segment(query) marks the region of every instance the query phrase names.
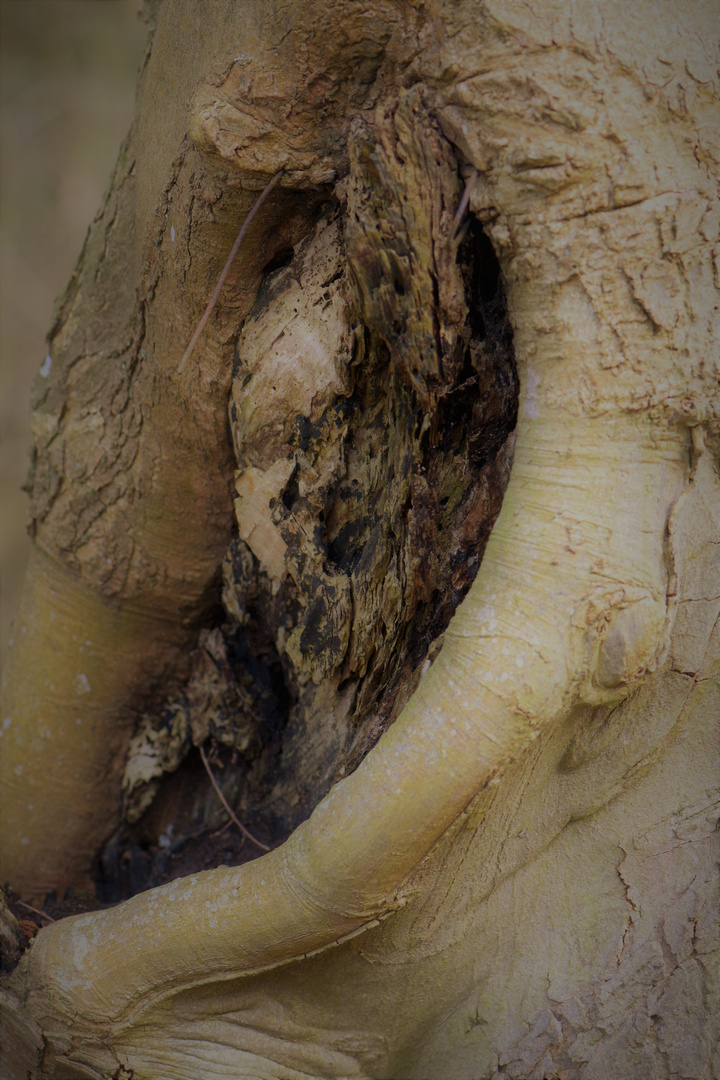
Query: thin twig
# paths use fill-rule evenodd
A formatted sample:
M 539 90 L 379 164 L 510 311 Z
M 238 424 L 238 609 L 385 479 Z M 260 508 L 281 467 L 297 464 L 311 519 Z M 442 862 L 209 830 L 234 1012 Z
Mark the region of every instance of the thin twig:
M 210 834 L 212 838 L 216 838 L 222 835 L 232 826 L 233 822 L 231 820 L 227 820 L 216 832 Z M 245 840 L 244 835 L 241 839 L 241 847 Z
M 213 311 L 240 246 L 255 215 L 282 175 L 284 170 L 280 170 L 270 181 L 251 208 L 242 226 L 233 246 L 203 315 L 194 333 L 177 370 L 177 375 L 181 374 L 188 360 L 191 356 L 202 332 Z
M 57 920 L 52 917 L 45 912 L 30 905 L 18 899 L 17 903 L 21 906 L 46 919 L 50 922 L 56 922 Z
M 468 208 L 470 200 L 478 173 L 476 172 L 467 179 L 461 199 L 451 224 L 450 231 L 450 241 L 454 240 L 458 235 L 463 218 Z
M 240 830 L 245 837 L 262 850 L 266 852 L 270 851 L 270 847 L 256 839 L 238 819 L 229 805 L 217 783 L 211 769 L 204 751 L 202 744 L 199 748 L 201 759 L 209 777 L 212 785 L 222 804 L 232 820 Z

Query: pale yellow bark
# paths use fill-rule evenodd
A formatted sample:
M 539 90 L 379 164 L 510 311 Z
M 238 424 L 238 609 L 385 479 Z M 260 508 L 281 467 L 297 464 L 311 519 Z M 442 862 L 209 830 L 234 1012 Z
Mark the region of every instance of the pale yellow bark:
M 148 612 L 111 603 L 79 583 L 74 575 L 36 547 L 33 553 L 13 645 L 13 672 L 4 681 L 2 736 L 3 782 L 3 873 L 13 876 L 32 902 L 43 903 L 46 893 L 73 884 L 91 886 L 89 871 L 93 857 L 119 807 L 119 783 L 125 749 L 136 722 L 130 706 L 134 695 L 141 696 L 157 668 L 162 668 L 184 637 L 181 628 Z M 85 793 L 80 801 L 73 796 L 78 790 Z M 64 858 L 58 861 L 58 846 L 63 850 Z
M 716 159 L 710 109 L 716 89 L 704 52 L 705 8 L 683 8 L 693 33 L 660 20 L 649 2 L 633 15 L 650 28 L 640 51 L 618 9 L 553 7 L 438 5 L 420 27 L 401 27 L 397 8 L 382 9 L 383 45 L 373 43 L 377 90 L 407 108 L 411 96 L 394 81 L 395 67 L 425 81 L 427 94 L 411 98 L 439 115 L 446 136 L 464 156 L 471 210 L 488 224 L 507 284 L 522 386 L 516 453 L 510 484 L 477 580 L 446 634 L 445 647 L 403 712 L 354 774 L 337 785 L 283 847 L 242 868 L 213 870 L 137 897 L 111 911 L 76 918 L 42 931 L 10 984 L 57 1053 L 99 1077 L 123 1065 L 138 1077 L 194 1077 L 199 1066 L 220 1076 L 421 1078 L 508 1075 L 618 1078 L 665 1063 L 668 1076 L 711 1077 L 710 1054 L 650 1047 L 654 1015 L 656 984 L 695 1004 L 694 1036 L 701 1044 L 714 986 L 702 982 L 712 944 L 708 915 L 713 885 L 694 885 L 695 906 L 660 933 L 641 907 L 660 913 L 663 895 L 675 903 L 708 871 L 712 779 L 708 751 L 717 695 L 717 415 L 717 342 L 711 322 L 718 292 L 709 245 L 717 240 Z M 250 170 L 288 167 L 288 182 L 300 187 L 343 165 L 306 121 L 318 104 L 308 70 L 318 63 L 317 12 L 295 27 L 309 47 L 306 69 L 270 58 L 278 27 L 267 20 L 261 54 L 282 85 L 298 87 L 291 117 L 234 67 L 220 94 L 211 79 L 196 91 L 191 129 L 197 142 Z M 639 1049 L 605 1003 L 610 978 L 620 1014 L 633 1006 L 645 1044 Z M 695 877 L 681 859 L 682 828 L 702 816 Z M 332 32 L 325 54 L 327 78 L 347 78 L 347 55 Z M 657 856 L 669 882 L 653 888 L 641 851 Z M 381 106 L 362 120 L 386 138 L 392 111 Z M 340 95 L 327 120 L 335 134 L 346 120 Z M 352 273 L 362 282 L 361 258 L 351 244 Z M 691 120 L 684 88 L 690 78 L 695 98 Z M 679 924 L 693 919 L 697 933 L 690 939 Z M 666 65 L 679 83 L 659 78 Z

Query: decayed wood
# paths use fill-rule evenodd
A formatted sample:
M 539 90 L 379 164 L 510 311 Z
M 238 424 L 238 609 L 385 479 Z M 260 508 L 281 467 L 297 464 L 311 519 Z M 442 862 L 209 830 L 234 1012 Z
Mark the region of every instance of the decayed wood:
M 333 781 L 353 769 L 409 699 L 430 656 L 435 656 L 450 617 L 471 584 L 506 485 L 511 458 L 508 437 L 515 424 L 517 380 L 501 280 L 489 245 L 476 247 L 476 232 L 459 248 L 451 229 L 461 190 L 453 156 L 419 91 L 403 95 L 376 119 L 374 146 L 362 129 L 352 136 L 346 206 L 329 210 L 286 268 L 274 272 L 264 285 L 239 339 L 229 418 L 239 465 L 235 482 L 239 535 L 226 562 L 224 597 L 230 618 L 222 633 L 258 658 L 266 654 L 282 665 L 287 714 L 279 742 L 261 731 L 267 713 L 260 698 L 247 694 L 241 711 L 225 710 L 225 743 L 247 762 L 224 776 L 243 806 L 268 819 L 276 832 L 289 832 L 324 795 Z M 153 777 L 159 773 L 159 740 L 167 739 L 167 769 L 178 768 L 176 721 L 153 734 Z M 138 762 L 148 760 L 146 728 L 126 769 L 126 790 L 143 776 Z M 136 807 L 147 803 L 141 787 L 133 797 Z M 170 707 L 175 717 L 187 709 L 180 700 Z M 248 725 L 257 732 L 248 754 Z

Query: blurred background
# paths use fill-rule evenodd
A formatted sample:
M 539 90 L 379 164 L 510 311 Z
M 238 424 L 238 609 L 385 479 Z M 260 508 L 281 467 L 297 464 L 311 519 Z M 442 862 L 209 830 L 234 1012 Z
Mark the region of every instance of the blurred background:
M 28 465 L 30 385 L 46 354 L 45 336 L 50 326 L 54 300 L 63 290 L 81 250 L 86 231 L 102 201 L 120 145 L 132 120 L 136 77 L 144 52 L 148 29 L 139 17 L 143 0 L 0 0 L 0 664 L 5 658 L 12 620 L 17 609 L 29 544 L 25 530 L 28 497 L 21 491 Z

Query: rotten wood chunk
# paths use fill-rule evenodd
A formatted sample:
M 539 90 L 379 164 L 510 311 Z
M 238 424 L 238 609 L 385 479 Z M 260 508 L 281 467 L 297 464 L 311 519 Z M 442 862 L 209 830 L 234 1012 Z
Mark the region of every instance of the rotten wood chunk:
M 349 150 L 351 165 L 345 235 L 348 258 L 363 320 L 377 338 L 388 346 L 392 365 L 412 387 L 425 410 L 432 410 L 441 394 L 456 380 L 467 343 L 467 307 L 452 226 L 461 191 L 457 163 L 449 143 L 444 139 L 423 98 L 422 88 L 416 87 L 378 109 L 373 126 L 358 118 L 351 128 Z
M 325 206 L 314 233 L 297 247 L 290 262 L 270 273 L 239 336 L 229 415 L 236 458 L 235 501 L 238 529 L 222 570 L 225 623 L 213 632 L 215 655 L 222 653 L 222 702 L 234 681 L 236 709 L 208 707 L 213 717 L 184 744 L 212 734 L 224 765 L 222 788 L 242 819 L 263 823 L 269 837 L 280 838 L 306 817 L 336 779 L 352 770 L 402 709 L 439 647 L 452 614 L 474 579 L 509 477 L 518 385 L 502 283 L 491 246 L 475 221 L 458 246 L 449 235 L 459 196 L 458 166 L 418 88 L 378 112 L 373 125 L 358 121 L 353 128 L 345 205 Z M 189 832 L 213 823 L 200 797 L 183 819 Z M 150 817 L 158 829 L 164 818 L 162 787 Z M 167 766 L 178 768 L 169 748 Z

